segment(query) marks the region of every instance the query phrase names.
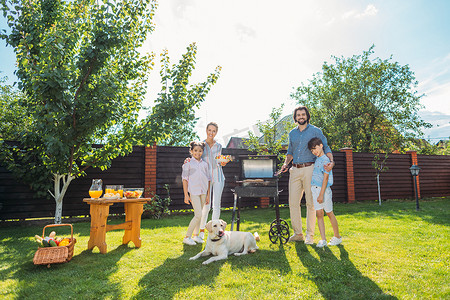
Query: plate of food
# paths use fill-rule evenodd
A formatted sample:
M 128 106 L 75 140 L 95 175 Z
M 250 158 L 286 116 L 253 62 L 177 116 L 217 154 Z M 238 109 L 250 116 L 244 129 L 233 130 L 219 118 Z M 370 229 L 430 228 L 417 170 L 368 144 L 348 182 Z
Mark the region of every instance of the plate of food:
M 229 155 L 219 155 L 215 157 L 216 161 L 219 163 L 229 163 L 227 162 L 231 161 L 231 156 Z
M 120 198 L 120 194 L 118 193 L 106 193 L 103 195 L 103 199 L 111 200 L 118 199 Z

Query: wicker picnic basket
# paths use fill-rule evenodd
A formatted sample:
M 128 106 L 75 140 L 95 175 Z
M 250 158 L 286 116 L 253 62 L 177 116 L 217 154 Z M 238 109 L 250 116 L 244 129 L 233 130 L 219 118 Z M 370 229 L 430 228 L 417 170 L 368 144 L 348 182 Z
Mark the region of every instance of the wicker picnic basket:
M 74 244 L 76 243 L 76 239 L 73 238 L 73 226 L 70 224 L 52 224 L 44 227 L 42 237 L 45 238 L 45 232 L 46 228 L 65 226 L 70 226 L 71 230 L 71 234 L 70 243 L 66 246 L 50 247 L 38 248 L 34 256 L 33 261 L 34 265 L 47 265 L 49 268 L 51 264 L 64 263 L 70 261 L 72 258 L 74 250 Z

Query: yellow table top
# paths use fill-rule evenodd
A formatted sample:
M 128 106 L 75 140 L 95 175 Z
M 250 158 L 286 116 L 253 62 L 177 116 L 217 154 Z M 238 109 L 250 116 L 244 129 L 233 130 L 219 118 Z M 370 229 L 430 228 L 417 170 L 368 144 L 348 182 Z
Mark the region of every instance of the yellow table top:
M 149 201 L 153 198 L 122 198 L 114 199 L 96 198 L 84 198 L 83 201 L 89 204 L 104 204 L 123 203 L 144 203 Z

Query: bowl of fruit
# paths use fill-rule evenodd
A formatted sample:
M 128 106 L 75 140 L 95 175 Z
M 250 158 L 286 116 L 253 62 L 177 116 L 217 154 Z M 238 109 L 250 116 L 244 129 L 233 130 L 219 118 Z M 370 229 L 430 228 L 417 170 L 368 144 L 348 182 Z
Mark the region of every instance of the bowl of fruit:
M 145 188 L 124 188 L 123 191 L 123 196 L 128 199 L 134 199 L 139 198 L 142 196 L 144 189 Z
M 219 163 L 229 163 L 227 162 L 231 161 L 231 156 L 229 155 L 219 155 L 215 157 L 216 161 Z

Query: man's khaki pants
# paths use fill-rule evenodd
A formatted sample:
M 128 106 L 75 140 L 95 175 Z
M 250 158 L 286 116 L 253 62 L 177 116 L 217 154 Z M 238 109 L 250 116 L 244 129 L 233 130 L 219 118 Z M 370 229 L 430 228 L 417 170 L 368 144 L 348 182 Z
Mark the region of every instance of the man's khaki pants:
M 304 192 L 305 193 L 307 212 L 306 220 L 307 224 L 306 233 L 306 237 L 313 238 L 314 234 L 316 215 L 313 203 L 313 200 L 311 188 L 311 182 L 314 165 L 301 168 L 291 167 L 290 171 L 289 188 L 289 204 L 291 221 L 294 234 L 303 235 L 300 203 Z

